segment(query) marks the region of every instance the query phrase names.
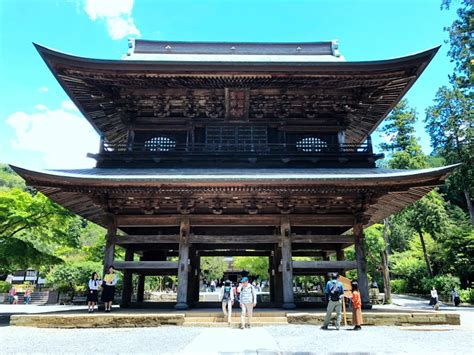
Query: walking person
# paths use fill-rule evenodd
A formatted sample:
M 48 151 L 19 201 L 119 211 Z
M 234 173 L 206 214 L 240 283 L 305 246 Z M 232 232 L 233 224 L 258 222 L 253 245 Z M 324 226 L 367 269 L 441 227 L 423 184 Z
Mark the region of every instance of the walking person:
M 24 296 L 24 302 L 27 306 L 30 303 L 31 299 L 31 290 L 29 286 L 25 291 Z
M 430 292 L 431 296 L 429 305 L 430 304 L 435 309 L 439 309 L 438 300 L 438 294 L 436 289 L 435 286 L 433 286 L 431 291 Z
M 246 315 L 248 316 L 248 320 L 247 327 L 250 328 L 251 326 L 252 317 L 253 313 L 253 309 L 256 305 L 257 301 L 257 296 L 255 288 L 249 283 L 248 277 L 244 277 L 241 279 L 242 285 L 241 284 L 238 289 L 239 295 L 239 301 L 241 309 L 241 321 L 240 328 L 243 329 L 246 327 L 245 320 Z
M 352 325 L 354 325 L 353 331 L 354 330 L 361 330 L 361 326 L 363 322 L 361 308 L 362 303 L 361 302 L 361 298 L 358 286 L 358 282 L 354 280 L 354 281 L 351 282 L 352 292 L 351 302 L 352 304 Z
M 101 284 L 102 284 L 101 280 L 98 279 L 98 274 L 95 272 L 93 272 L 88 282 L 88 292 L 87 297 L 88 307 L 88 311 L 89 313 L 93 313 L 96 305 L 98 301 L 98 289 Z
M 454 287 L 453 290 L 451 292 L 452 301 L 456 307 L 459 306 L 460 302 L 460 298 L 458 293 Z
M 328 281 L 326 285 L 325 292 L 328 301 L 327 310 L 323 325 L 320 329 L 327 330 L 333 313 L 335 310 L 336 314 L 336 329 L 339 330 L 342 316 L 341 312 L 342 310 L 342 301 L 344 290 L 342 283 L 338 281 L 338 274 L 333 272 L 332 276 L 332 280 Z
M 224 315 L 227 319 L 228 324 L 231 325 L 232 307 L 233 306 L 235 297 L 234 293 L 235 291 L 233 287 L 232 288 L 232 283 L 228 280 L 226 280 L 223 287 L 221 287 L 220 295 L 220 299 L 222 303 L 222 308 Z
M 115 274 L 114 267 L 109 265 L 103 279 L 102 285 L 103 289 L 102 293 L 101 298 L 105 305 L 105 312 L 111 312 L 112 305 L 114 298 L 115 290 L 115 286 L 117 282 L 117 274 Z

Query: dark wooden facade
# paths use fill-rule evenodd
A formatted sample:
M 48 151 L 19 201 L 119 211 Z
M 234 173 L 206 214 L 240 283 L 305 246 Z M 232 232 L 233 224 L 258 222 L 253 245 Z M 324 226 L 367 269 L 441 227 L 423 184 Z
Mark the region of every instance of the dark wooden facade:
M 341 60 L 334 43 L 262 44 L 193 43 L 136 41 L 128 60 L 95 60 L 70 56 L 37 46 L 40 53 L 67 93 L 102 137 L 99 153 L 90 155 L 98 161 L 95 169 L 67 171 L 34 171 L 13 167 L 30 184 L 66 208 L 108 229 L 104 264 L 113 263 L 124 272 L 123 306 L 129 305 L 131 298 L 131 274 L 140 274 L 138 300 L 142 299 L 144 276 L 178 274 L 178 309 L 198 303 L 199 261 L 202 255 L 264 255 L 270 258 L 271 301 L 286 308 L 295 308 L 292 286 L 293 275 L 320 274 L 357 268 L 364 304 L 369 305 L 362 227 L 370 225 L 414 202 L 443 181 L 454 167 L 416 171 L 394 171 L 375 168 L 375 161 L 381 157 L 373 153 L 369 135 L 411 86 L 435 54 L 435 49 L 407 57 L 377 62 L 346 62 Z M 355 244 L 357 262 L 344 261 L 343 248 Z M 125 261 L 113 261 L 115 244 L 127 250 Z M 299 255 L 319 257 L 320 261 L 302 262 L 291 259 Z M 179 262 L 169 261 L 169 256 L 179 256 Z M 136 253 L 141 261 L 133 260 Z

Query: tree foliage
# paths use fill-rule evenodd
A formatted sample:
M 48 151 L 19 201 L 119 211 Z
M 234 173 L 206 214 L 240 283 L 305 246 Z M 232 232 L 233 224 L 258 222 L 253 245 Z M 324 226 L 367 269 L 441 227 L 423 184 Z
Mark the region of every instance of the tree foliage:
M 457 11 L 458 18 L 453 22 L 451 26 L 445 28 L 449 35 L 449 40 L 450 48 L 448 52 L 452 62 L 455 62 L 455 72 L 450 76 L 451 82 L 455 85 L 468 90 L 472 90 L 471 85 L 474 79 L 472 72 L 473 54 L 474 40 L 472 34 L 474 31 L 474 19 L 473 0 L 462 0 Z M 449 9 L 452 0 L 443 0 L 441 8 Z
M 425 127 L 430 136 L 432 145 L 434 149 L 434 153 L 444 158 L 447 164 L 463 163 L 449 179 L 449 188 L 464 194 L 467 206 L 471 216 L 471 222 L 474 223 L 474 213 L 472 205 L 472 196 L 474 196 L 474 113 L 472 100 L 459 89 L 455 87 L 451 89 L 443 86 L 438 91 L 434 100 L 434 105 L 426 109 Z
M 262 280 L 268 280 L 269 276 L 269 262 L 268 257 L 234 257 L 233 265 L 235 269 L 239 269 L 247 271 L 251 275 Z
M 205 279 L 209 281 L 212 280 L 219 280 L 224 276 L 224 272 L 227 270 L 228 264 L 224 257 L 201 257 L 201 271 Z

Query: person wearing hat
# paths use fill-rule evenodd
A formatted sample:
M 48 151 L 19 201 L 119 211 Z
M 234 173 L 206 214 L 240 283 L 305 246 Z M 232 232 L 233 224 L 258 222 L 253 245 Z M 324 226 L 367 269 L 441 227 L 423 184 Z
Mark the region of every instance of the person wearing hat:
M 228 280 L 226 280 L 223 287 L 221 287 L 220 295 L 220 299 L 222 303 L 222 308 L 224 315 L 227 319 L 229 325 L 231 324 L 232 308 L 234 301 L 235 297 L 234 293 L 235 291 L 233 287 L 232 288 L 232 283 Z
M 344 288 L 341 282 L 338 281 L 338 274 L 333 272 L 332 276 L 332 280 L 328 281 L 326 285 L 325 292 L 328 301 L 327 310 L 325 318 L 323 325 L 320 329 L 327 330 L 333 312 L 336 311 L 336 329 L 339 330 L 342 316 L 341 312 L 342 308 L 342 300 L 344 293 Z
M 256 305 L 257 299 L 256 291 L 254 287 L 249 283 L 248 277 L 243 277 L 241 280 L 241 284 L 238 289 L 238 293 L 240 294 L 239 303 L 240 301 L 240 306 L 242 310 L 241 315 L 241 323 L 240 328 L 243 329 L 245 328 L 245 318 L 248 314 L 248 322 L 247 327 L 250 328 L 252 319 L 253 309 Z

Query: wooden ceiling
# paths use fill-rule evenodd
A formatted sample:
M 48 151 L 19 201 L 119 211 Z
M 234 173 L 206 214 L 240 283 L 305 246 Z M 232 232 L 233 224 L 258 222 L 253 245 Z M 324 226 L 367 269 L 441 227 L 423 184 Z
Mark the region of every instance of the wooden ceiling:
M 437 48 L 410 56 L 390 60 L 369 62 L 303 62 L 294 63 L 172 62 L 105 60 L 82 58 L 59 53 L 37 45 L 37 49 L 63 88 L 93 126 L 109 142 L 118 143 L 125 142 L 128 130 L 132 127 L 160 129 L 187 127 L 208 122 L 247 122 L 298 130 L 300 126 L 316 131 L 327 124 L 338 130 L 345 130 L 347 143 L 362 143 L 377 126 L 417 79 L 435 54 Z

